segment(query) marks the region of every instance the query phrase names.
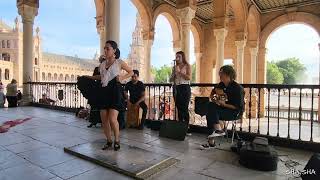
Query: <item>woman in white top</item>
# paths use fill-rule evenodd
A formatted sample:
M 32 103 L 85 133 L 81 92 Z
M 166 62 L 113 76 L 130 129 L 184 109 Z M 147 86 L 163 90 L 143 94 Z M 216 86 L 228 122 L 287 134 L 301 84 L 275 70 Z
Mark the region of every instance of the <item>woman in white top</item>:
M 97 80 L 101 80 L 102 88 L 100 95 L 103 102 L 100 112 L 104 133 L 107 139 L 107 143 L 101 148 L 104 150 L 111 148 L 113 143 L 112 141 L 111 128 L 114 133 L 114 150 L 116 151 L 120 149 L 119 129 L 119 125 L 117 119 L 118 114 L 119 110 L 123 108 L 123 103 L 124 99 L 123 94 L 123 88 L 120 82 L 125 79 L 130 78 L 133 74 L 132 69 L 123 61 L 119 59 L 120 55 L 120 51 L 116 42 L 110 40 L 106 42 L 104 49 L 105 55 L 106 60 L 101 63 L 99 67 L 100 75 L 88 76 L 89 78 Z M 120 75 L 122 70 L 128 72 L 124 75 Z
M 174 82 L 175 87 L 173 88 L 174 92 L 174 96 L 175 102 L 178 112 L 178 117 L 179 121 L 187 123 L 189 126 L 189 113 L 188 109 L 191 93 L 190 83 L 191 75 L 191 68 L 190 64 L 186 61 L 185 55 L 183 51 L 180 51 L 176 53 L 176 64 L 173 68 L 173 69 L 170 80 L 172 82 Z

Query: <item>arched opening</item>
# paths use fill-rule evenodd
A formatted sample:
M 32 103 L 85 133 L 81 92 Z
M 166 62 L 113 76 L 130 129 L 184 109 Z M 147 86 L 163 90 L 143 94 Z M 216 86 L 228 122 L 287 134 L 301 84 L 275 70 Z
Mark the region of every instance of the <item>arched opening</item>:
M 167 14 L 165 16 L 161 14 L 157 18 L 156 22 L 155 23 L 155 33 L 153 45 L 151 51 L 151 62 L 153 75 L 152 80 L 152 82 L 158 83 L 162 83 L 169 82 L 169 80 L 171 69 L 173 65 L 173 61 L 171 60 L 175 59 L 175 52 L 180 51 L 180 46 L 179 42 L 176 42 L 173 40 L 172 27 L 167 17 L 171 17 Z M 164 70 L 165 74 L 159 72 Z M 175 30 L 178 31 L 178 29 Z
M 35 65 L 38 65 L 38 58 L 35 58 Z
M 10 78 L 10 74 L 9 69 L 5 69 L 5 80 L 9 80 Z
M 266 42 L 267 54 L 266 52 L 267 68 L 267 82 L 273 84 L 319 84 L 319 50 L 318 43 L 320 43 L 320 37 L 313 27 L 305 24 L 297 23 L 291 23 L 289 24 L 285 24 L 277 28 L 271 33 Z
M 76 81 L 76 80 L 74 75 L 71 75 L 71 81 Z
M 10 40 L 7 40 L 7 48 L 10 48 L 11 47 Z
M 5 46 L 6 44 L 5 40 L 2 40 L 2 44 L 1 42 L 2 46 L 2 48 L 3 48 L 7 47 Z
M 10 61 L 10 54 L 8 53 L 2 53 L 2 57 L 4 61 Z
M 37 72 L 36 70 L 35 75 L 35 81 L 38 82 L 39 80 L 38 70 Z
M 54 74 L 54 81 L 56 82 L 58 80 L 58 76 L 55 72 Z
M 52 81 L 51 73 L 48 73 L 47 79 L 48 78 L 47 80 L 50 81 Z
M 42 74 L 42 81 L 46 81 L 45 75 L 44 71 Z
M 63 79 L 63 74 L 60 74 L 59 77 L 58 81 L 62 82 L 64 78 Z
M 0 82 L 2 79 L 2 69 L 0 67 Z
M 68 82 L 70 81 L 70 78 L 68 74 L 65 76 L 65 81 Z

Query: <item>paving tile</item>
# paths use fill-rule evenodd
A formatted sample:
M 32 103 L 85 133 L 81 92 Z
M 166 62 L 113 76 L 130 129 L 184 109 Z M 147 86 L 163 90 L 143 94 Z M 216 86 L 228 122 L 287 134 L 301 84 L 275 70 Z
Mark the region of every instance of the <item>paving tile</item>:
M 0 135 L 0 145 L 5 146 L 19 143 L 31 141 L 33 140 L 32 138 L 22 135 L 18 133 L 5 133 Z
M 16 155 L 16 154 L 9 151 L 0 151 L 0 168 L 3 169 L 9 168 L 22 164 L 26 163 L 28 162 L 24 159 Z
M 54 175 L 45 170 L 40 168 L 40 167 L 30 164 L 31 163 L 27 163 L 25 164 L 21 164 L 21 165 L 6 169 L 0 171 L 0 180 L 48 180 L 56 176 L 54 176 Z
M 39 149 L 33 150 L 25 152 L 18 154 L 20 156 L 37 165 L 43 168 L 46 168 L 55 165 L 74 159 L 74 157 L 68 154 L 64 153 L 62 149 L 50 148 L 41 148 Z
M 98 167 L 98 165 L 96 165 L 87 161 L 80 159 L 74 159 L 69 161 L 68 161 L 48 168 L 49 172 L 58 176 L 64 179 L 67 179 L 93 169 Z
M 133 179 L 126 176 L 120 174 L 105 168 L 100 167 L 92 170 L 79 175 L 71 178 L 68 180 L 105 180 L 109 179 L 120 180 L 129 180 Z
M 12 145 L 6 146 L 7 149 L 15 153 L 19 153 L 32 150 L 46 147 L 50 147 L 50 145 L 40 142 L 40 141 L 33 140 L 31 141 L 25 142 Z

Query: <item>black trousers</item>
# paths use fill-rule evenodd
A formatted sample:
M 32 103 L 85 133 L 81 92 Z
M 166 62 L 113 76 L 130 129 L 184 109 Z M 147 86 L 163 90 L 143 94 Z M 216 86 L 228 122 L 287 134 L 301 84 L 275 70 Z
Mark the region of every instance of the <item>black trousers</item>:
M 125 114 L 126 111 L 125 110 L 121 110 L 121 112 L 120 110 L 117 118 L 119 125 L 119 129 L 122 130 L 120 129 L 125 129 L 125 122 L 126 116 L 125 118 L 126 112 Z
M 6 96 L 7 98 L 8 103 L 8 107 L 17 107 L 17 96 Z
M 143 111 L 142 116 L 141 122 L 141 126 L 144 126 L 145 121 L 147 113 L 148 108 L 145 102 L 143 100 L 140 104 L 139 102 L 140 109 L 141 107 Z
M 213 125 L 215 124 L 219 124 L 219 120 L 229 121 L 236 120 L 239 113 L 239 111 L 220 107 L 216 103 L 212 102 L 210 102 L 209 101 L 208 106 L 206 117 L 207 120 L 208 134 L 212 134 L 213 132 Z
M 191 90 L 190 85 L 186 84 L 181 84 L 183 85 L 177 85 L 174 89 L 174 96 L 175 102 L 178 112 L 178 120 L 185 123 L 189 124 L 190 117 L 189 114 L 189 110 L 188 108 L 190 100 L 191 94 Z

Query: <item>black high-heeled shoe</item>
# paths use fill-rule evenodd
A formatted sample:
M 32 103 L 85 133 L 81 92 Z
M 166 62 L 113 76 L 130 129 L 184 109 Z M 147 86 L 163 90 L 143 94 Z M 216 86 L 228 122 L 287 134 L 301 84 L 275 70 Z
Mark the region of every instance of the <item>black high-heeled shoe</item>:
M 111 148 L 113 143 L 112 141 L 108 142 L 102 147 L 102 150 L 105 150 Z
M 120 148 L 120 142 L 114 142 L 114 151 L 118 151 Z
M 90 128 L 94 126 L 96 127 L 97 124 L 92 123 L 86 127 Z

